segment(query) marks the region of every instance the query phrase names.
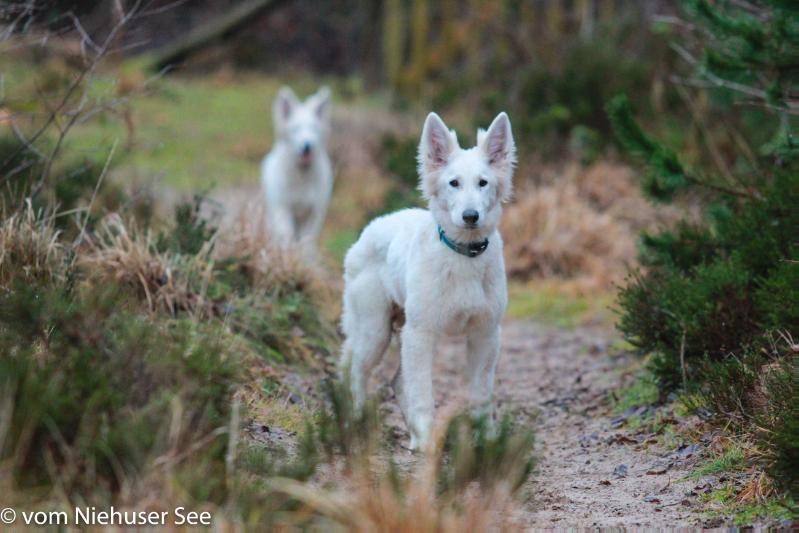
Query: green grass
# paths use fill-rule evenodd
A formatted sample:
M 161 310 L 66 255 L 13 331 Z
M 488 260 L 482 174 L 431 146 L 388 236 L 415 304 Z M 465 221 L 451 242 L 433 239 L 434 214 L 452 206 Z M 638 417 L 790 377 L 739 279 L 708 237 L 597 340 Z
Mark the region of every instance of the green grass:
M 561 327 L 572 327 L 595 321 L 608 323 L 610 315 L 608 308 L 613 295 L 581 295 L 567 287 L 554 282 L 544 282 L 542 283 L 512 284 L 509 288 L 509 298 L 507 316 L 511 318 L 540 320 L 545 323 Z
M 701 464 L 689 475 L 689 479 L 696 479 L 715 474 L 737 472 L 746 468 L 746 459 L 744 449 L 736 444 L 728 448 L 718 456 L 708 461 Z
M 64 152 L 84 155 L 104 161 L 114 143 L 118 145 L 114 155 L 115 175 L 125 180 L 156 180 L 181 191 L 259 184 L 260 162 L 272 144 L 271 103 L 279 87 L 284 83 L 292 86 L 300 97 L 304 98 L 328 81 L 309 76 L 281 79 L 258 73 L 220 74 L 198 76 L 171 75 L 150 82 L 145 94 L 134 95 L 128 106 L 133 120 L 133 135 L 131 140 L 121 113 L 126 106 L 116 105 L 118 111 L 101 113 L 73 128 L 63 148 Z M 74 74 L 63 62 L 31 63 L 22 58 L 0 58 L 0 71 L 5 76 L 0 102 L 16 111 L 39 111 L 39 93 L 44 90 L 60 96 Z M 117 89 L 121 84 L 140 85 L 148 78 L 134 62 L 108 67 L 93 79 L 89 94 L 91 100 L 99 104 L 117 98 Z M 379 98 L 370 101 L 361 93 L 352 93 L 356 86 L 346 80 L 338 80 L 334 85 L 347 92 L 348 97 L 368 106 L 379 104 Z
M 205 189 L 215 186 L 223 187 L 233 185 L 257 184 L 259 174 L 259 162 L 270 146 L 272 133 L 270 114 L 270 102 L 279 85 L 272 79 L 253 77 L 234 82 L 200 79 L 169 78 L 157 82 L 153 95 L 137 99 L 133 109 L 134 132 L 133 143 L 135 149 L 122 155 L 122 164 L 119 170 L 135 178 L 159 177 L 163 183 L 179 189 Z M 78 128 L 69 149 L 87 152 L 106 149 L 118 138 L 121 145 L 128 141 L 123 122 L 110 116 Z
M 771 497 L 764 502 L 754 503 L 742 503 L 737 500 L 737 488 L 733 482 L 727 482 L 709 493 L 701 495 L 701 501 L 710 507 L 707 513 L 708 517 L 731 517 L 736 526 L 748 526 L 764 520 L 782 521 L 799 519 L 799 508 L 794 500 Z
M 616 395 L 613 401 L 613 409 L 614 413 L 619 414 L 630 408 L 642 406 L 651 405 L 658 401 L 659 395 L 657 386 L 650 374 L 643 374 L 637 378 L 635 382 L 631 385 L 620 389 L 616 391 Z
M 327 238 L 326 247 L 328 252 L 335 260 L 337 264 L 342 264 L 347 251 L 356 241 L 359 235 L 359 229 L 343 229 L 332 234 L 328 240 Z
M 779 521 L 788 520 L 795 520 L 799 519 L 799 512 L 796 511 L 797 507 L 797 503 L 791 500 L 787 501 L 773 499 L 761 504 L 740 504 L 732 506 L 732 513 L 734 517 L 734 523 L 737 525 L 749 525 L 764 519 L 770 519 Z

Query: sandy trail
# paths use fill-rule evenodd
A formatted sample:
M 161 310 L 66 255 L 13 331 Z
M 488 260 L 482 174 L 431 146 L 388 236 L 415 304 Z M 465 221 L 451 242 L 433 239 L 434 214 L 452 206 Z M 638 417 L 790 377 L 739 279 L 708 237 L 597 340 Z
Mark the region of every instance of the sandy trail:
M 522 424 L 529 424 L 536 432 L 538 465 L 536 473 L 523 491 L 518 521 L 520 525 L 535 528 L 609 526 L 687 527 L 702 525 L 703 519 L 694 489 L 695 482 L 682 482 L 699 451 L 696 447 L 667 449 L 654 441 L 654 435 L 636 434 L 621 427 L 614 429 L 614 416 L 609 412 L 608 397 L 622 382 L 630 361 L 626 355 L 610 356 L 608 350 L 614 339 L 613 332 L 598 327 L 554 328 L 527 321 L 512 321 L 504 324 L 502 353 L 497 372 L 496 398 L 500 413 L 510 413 Z M 434 376 L 437 405 L 440 409 L 462 401 L 454 396 L 463 392 L 461 365 L 465 356 L 463 343 L 448 339 L 439 348 Z M 380 407 L 397 433 L 407 435 L 395 401 L 389 397 Z M 388 362 L 376 380 L 385 382 L 389 380 L 396 362 Z M 399 461 L 407 451 L 398 450 Z M 386 358 L 396 360 L 396 353 Z

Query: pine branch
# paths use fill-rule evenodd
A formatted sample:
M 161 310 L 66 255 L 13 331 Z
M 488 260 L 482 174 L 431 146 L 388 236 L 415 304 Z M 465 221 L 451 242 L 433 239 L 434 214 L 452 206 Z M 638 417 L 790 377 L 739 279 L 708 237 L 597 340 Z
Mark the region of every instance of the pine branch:
M 642 182 L 642 189 L 647 196 L 655 202 L 669 203 L 677 193 L 683 191 L 689 186 L 695 186 L 715 191 L 722 194 L 751 199 L 756 196 L 751 192 L 733 189 L 714 183 L 696 176 L 686 170 L 675 152 L 645 133 L 635 119 L 629 99 L 624 94 L 614 97 L 608 104 L 606 110 L 617 140 L 624 150 L 644 163 L 646 167 L 646 173 Z

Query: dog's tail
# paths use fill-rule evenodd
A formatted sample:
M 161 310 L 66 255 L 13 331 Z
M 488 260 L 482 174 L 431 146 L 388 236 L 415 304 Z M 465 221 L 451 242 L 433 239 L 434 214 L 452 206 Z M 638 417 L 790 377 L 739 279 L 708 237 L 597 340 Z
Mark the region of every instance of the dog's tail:
M 351 246 L 346 255 L 344 261 L 344 275 L 345 285 L 357 277 L 369 262 L 370 258 L 375 252 L 370 244 L 369 239 L 364 237 L 369 228 L 368 226 L 364 230 L 359 239 Z

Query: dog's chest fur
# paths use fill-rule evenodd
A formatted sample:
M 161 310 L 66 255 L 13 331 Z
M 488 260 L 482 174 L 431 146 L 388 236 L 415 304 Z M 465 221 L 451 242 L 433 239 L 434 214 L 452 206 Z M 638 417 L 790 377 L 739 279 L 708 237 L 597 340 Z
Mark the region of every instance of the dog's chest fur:
M 506 293 L 501 240 L 498 234 L 494 235 L 485 253 L 472 259 L 458 254 L 440 242 L 433 226 L 419 229 L 412 238 L 403 238 L 400 232 L 386 258 L 387 271 L 384 279 L 390 287 L 389 292 L 396 303 L 404 308 L 409 320 L 423 326 L 436 329 L 448 334 L 463 334 L 469 327 L 498 321 L 504 311 L 506 300 Z
M 467 258 L 458 255 L 446 248 L 444 254 L 436 253 L 433 268 L 421 274 L 425 278 L 430 278 L 420 283 L 428 288 L 428 295 L 434 298 L 433 303 L 428 308 L 428 319 L 446 334 L 455 335 L 463 334 L 469 327 L 481 322 L 490 322 L 504 310 L 501 294 L 496 290 L 493 272 L 493 258 L 481 256 L 476 258 Z

